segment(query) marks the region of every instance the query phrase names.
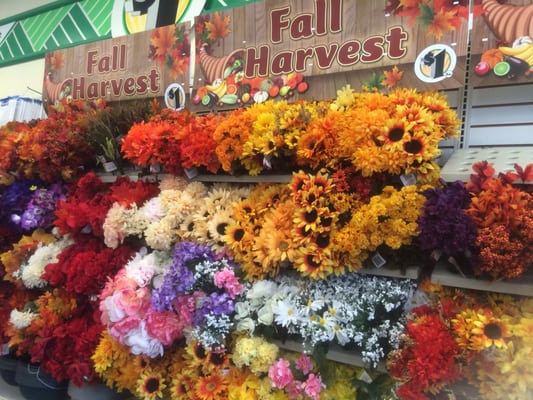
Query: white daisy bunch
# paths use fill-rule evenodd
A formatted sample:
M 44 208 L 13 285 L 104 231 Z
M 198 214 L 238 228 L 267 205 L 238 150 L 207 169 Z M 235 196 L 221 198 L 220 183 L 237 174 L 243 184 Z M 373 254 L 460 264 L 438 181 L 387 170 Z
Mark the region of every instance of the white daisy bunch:
M 398 347 L 400 337 L 405 327 L 405 306 L 415 289 L 415 283 L 405 279 L 395 279 L 371 276 L 360 273 L 353 273 L 337 276 L 332 276 L 325 280 L 313 280 L 302 278 L 267 280 L 254 283 L 245 293 L 247 298 L 237 305 L 237 329 L 253 331 L 262 325 L 272 325 L 274 329 L 302 339 L 305 348 L 310 350 L 322 343 L 336 343 L 349 349 L 353 348 L 361 353 L 363 361 L 374 367 L 385 358 L 389 351 Z
M 243 293 L 235 304 L 235 328 L 237 332 L 247 331 L 251 335 L 257 328 L 274 325 L 275 314 L 274 310 L 277 306 L 278 302 L 294 297 L 299 288 L 292 283 L 292 279 L 288 279 L 285 277 L 279 277 L 275 280 L 263 280 L 252 283 L 245 283 L 245 287 Z

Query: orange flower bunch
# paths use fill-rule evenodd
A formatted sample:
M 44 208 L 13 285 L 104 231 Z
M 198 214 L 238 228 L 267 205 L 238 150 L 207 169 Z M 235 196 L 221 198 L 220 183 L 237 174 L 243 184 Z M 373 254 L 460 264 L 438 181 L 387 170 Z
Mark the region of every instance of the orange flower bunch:
M 183 126 L 184 133 L 181 137 L 180 149 L 182 156 L 182 164 L 184 168 L 205 167 L 210 173 L 217 173 L 221 167 L 220 162 L 215 151 L 217 144 L 213 136 L 216 128 L 223 122 L 224 118 L 223 114 L 217 114 L 212 113 L 196 117 L 190 119 L 189 124 Z
M 522 190 L 505 179 L 505 175 L 494 177 L 494 169 L 492 165 L 484 161 L 474 164 L 473 168 L 476 173 L 472 175 L 471 180 L 467 187 L 471 192 L 472 197 L 470 206 L 466 211 L 478 229 L 477 245 L 479 246 L 481 261 L 479 267 L 480 273 L 486 273 L 494 279 L 509 279 L 522 275 L 533 262 L 533 198 L 532 194 Z
M 180 146 L 180 141 L 186 135 L 187 131 L 183 127 L 189 125 L 191 118 L 191 114 L 187 112 L 175 112 L 168 109 L 164 109 L 161 114 L 153 116 L 148 122 L 142 122 L 134 124 L 122 141 L 121 149 L 125 158 L 142 167 L 148 167 L 157 164 L 165 168 L 167 172 L 178 175 L 182 173 L 183 169 Z
M 217 144 L 215 151 L 224 171 L 229 172 L 236 168 L 236 162 L 243 152 L 244 144 L 248 139 L 253 123 L 257 116 L 253 112 L 253 106 L 249 109 L 240 109 L 231 113 L 226 120 L 219 124 L 214 133 L 213 136 Z
M 449 107 L 444 97 L 437 93 L 419 93 L 414 90 L 397 89 L 386 95 L 378 92 L 366 93 L 356 93 L 348 86 L 338 91 L 336 100 L 332 103 L 328 113 L 311 121 L 307 129 L 301 133 L 296 151 L 298 164 L 305 167 L 330 166 L 349 161 L 363 176 L 370 176 L 377 173 L 402 174 L 416 173 L 421 180 L 434 181 L 438 176 L 438 167 L 433 161 L 440 153 L 439 142 L 457 135 L 458 120 L 456 115 Z
M 48 118 L 24 124 L 9 124 L 0 131 L 1 145 L 0 168 L 0 174 L 11 173 L 20 178 L 40 178 L 48 183 L 61 179 L 69 180 L 78 175 L 82 167 L 89 167 L 95 163 L 93 155 L 95 151 L 88 137 L 88 121 L 95 113 L 98 108 L 106 106 L 104 102 L 89 103 L 80 101 L 68 103 L 64 101 L 56 106 L 50 107 Z

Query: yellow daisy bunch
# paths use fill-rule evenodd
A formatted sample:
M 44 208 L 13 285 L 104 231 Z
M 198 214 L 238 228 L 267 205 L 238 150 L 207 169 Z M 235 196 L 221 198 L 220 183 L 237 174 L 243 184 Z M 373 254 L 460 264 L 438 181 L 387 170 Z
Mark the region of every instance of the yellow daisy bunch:
M 285 101 L 269 101 L 262 103 L 256 103 L 246 111 L 255 116 L 248 139 L 244 144 L 242 153 L 238 159 L 250 175 L 257 175 L 262 171 L 276 168 L 275 162 L 290 160 L 294 155 L 294 150 L 301 135 L 318 115 L 324 107 L 314 105 L 308 102 L 302 102 L 289 103 Z
M 368 255 L 382 245 L 386 245 L 393 249 L 397 249 L 404 245 L 409 245 L 418 234 L 416 222 L 420 214 L 425 198 L 422 193 L 426 186 L 405 186 L 398 190 L 391 186 L 386 186 L 381 194 L 372 196 L 368 204 L 364 204 L 358 209 L 354 211 L 349 222 L 339 230 L 332 233 L 332 242 L 335 247 L 333 251 L 345 252 L 351 269 L 357 270 Z
M 141 357 L 131 354 L 128 347 L 122 345 L 110 336 L 106 329 L 103 333 L 92 357 L 95 370 L 105 384 L 110 387 L 115 387 L 119 393 L 126 389 L 135 392 L 136 383 L 142 372 Z

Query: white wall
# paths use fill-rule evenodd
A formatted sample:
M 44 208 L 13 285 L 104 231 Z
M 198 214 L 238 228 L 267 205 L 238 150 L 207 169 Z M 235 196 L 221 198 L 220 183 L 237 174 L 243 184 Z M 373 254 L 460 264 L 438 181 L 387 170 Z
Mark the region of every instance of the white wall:
M 0 19 L 8 18 L 9 17 L 29 11 L 35 8 L 56 2 L 51 0 L 26 0 L 22 1 L 6 0 L 0 0 Z
M 28 89 L 29 88 L 42 92 L 42 82 L 44 71 L 44 59 L 40 59 L 24 63 L 0 68 L 0 99 L 11 96 L 21 96 L 41 99 L 40 95 Z M 51 0 L 26 0 L 22 1 L 6 0 L 0 0 L 0 19 L 8 18 L 54 2 Z
M 41 98 L 41 95 L 27 88 L 28 87 L 39 92 L 42 92 L 44 72 L 44 58 L 36 60 L 0 68 L 0 99 L 10 96 L 21 96 L 33 98 Z

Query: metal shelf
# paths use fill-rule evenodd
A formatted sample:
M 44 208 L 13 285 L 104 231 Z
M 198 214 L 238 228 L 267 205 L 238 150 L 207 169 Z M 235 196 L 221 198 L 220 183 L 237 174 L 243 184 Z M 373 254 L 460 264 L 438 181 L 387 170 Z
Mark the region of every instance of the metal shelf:
M 433 283 L 459 288 L 502 293 L 507 294 L 533 297 L 533 270 L 527 271 L 524 275 L 512 280 L 486 280 L 463 276 L 458 272 L 452 270 L 453 266 L 447 262 L 438 262 L 431 276 L 431 280 Z
M 486 147 L 480 148 L 474 147 L 467 149 L 456 149 L 441 169 L 440 175 L 445 181 L 450 182 L 460 180 L 466 182 L 470 181 L 470 175 L 474 173 L 472 165 L 479 161 L 486 161 L 492 164 L 497 174 L 509 172 L 515 172 L 514 167 L 514 163 L 524 167 L 529 163 L 533 163 L 533 146 L 507 146 L 503 147 Z M 533 185 L 533 182 L 526 182 Z
M 408 267 L 403 270 L 398 267 L 390 266 L 386 265 L 380 268 L 363 268 L 357 272 L 363 273 L 371 275 L 394 278 L 413 279 L 417 279 L 419 275 L 419 267 L 413 266 Z
M 241 183 L 247 184 L 250 183 L 286 183 L 290 182 L 292 178 L 291 174 L 259 175 L 260 176 L 241 175 L 237 176 L 233 175 L 200 174 L 190 178 L 182 176 L 192 182 L 196 181 L 201 182 Z M 133 181 L 140 179 L 156 182 L 170 175 L 166 174 L 152 174 L 139 177 L 139 173 L 134 171 L 128 171 L 123 176 L 128 176 Z M 119 175 L 114 175 L 111 173 L 96 173 L 105 183 L 113 183 Z

